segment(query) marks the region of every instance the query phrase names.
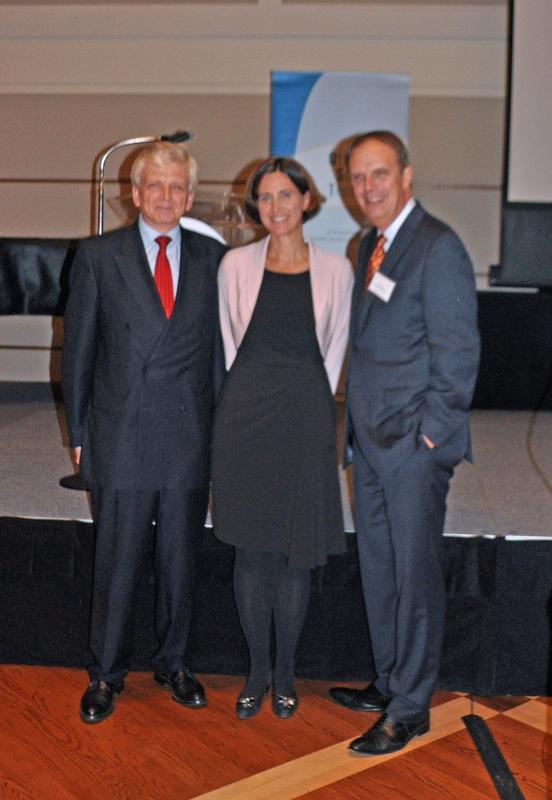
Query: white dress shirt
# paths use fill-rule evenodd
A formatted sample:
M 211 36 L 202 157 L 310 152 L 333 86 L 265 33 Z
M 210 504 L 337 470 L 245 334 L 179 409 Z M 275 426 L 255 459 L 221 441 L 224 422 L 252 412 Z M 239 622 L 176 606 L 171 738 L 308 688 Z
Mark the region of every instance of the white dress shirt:
M 410 198 L 399 214 L 387 228 L 383 232 L 377 231 L 385 236 L 384 252 L 388 251 L 393 241 L 406 219 L 414 208 L 416 204 L 415 198 Z

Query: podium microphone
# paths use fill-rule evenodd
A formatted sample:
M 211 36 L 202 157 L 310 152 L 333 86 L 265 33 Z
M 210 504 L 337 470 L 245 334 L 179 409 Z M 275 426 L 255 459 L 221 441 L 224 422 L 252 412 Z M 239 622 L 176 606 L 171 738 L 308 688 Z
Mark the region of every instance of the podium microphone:
M 165 141 L 175 143 L 179 143 L 188 141 L 193 138 L 193 133 L 187 131 L 183 131 L 177 130 L 174 134 L 166 135 L 162 135 L 160 138 L 161 141 Z

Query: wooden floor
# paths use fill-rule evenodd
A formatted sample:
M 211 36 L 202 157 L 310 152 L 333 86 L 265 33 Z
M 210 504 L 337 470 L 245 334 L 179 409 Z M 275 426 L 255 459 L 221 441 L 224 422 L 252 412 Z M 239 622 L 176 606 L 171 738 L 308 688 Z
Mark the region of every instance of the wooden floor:
M 4 800 L 238 800 L 365 800 L 369 798 L 406 800 L 485 800 L 498 796 L 461 718 L 472 712 L 485 718 L 513 773 L 526 800 L 552 798 L 552 698 L 473 698 L 451 693 L 438 693 L 432 710 L 431 731 L 394 756 L 360 759 L 347 754 L 347 742 L 370 726 L 377 716 L 346 711 L 326 700 L 327 682 L 298 681 L 300 705 L 294 718 L 282 722 L 273 715 L 268 701 L 256 718 L 241 722 L 234 717 L 234 703 L 242 682 L 239 677 L 201 676 L 208 691 L 209 708 L 189 711 L 175 704 L 147 673 L 131 673 L 112 717 L 99 725 L 83 726 L 77 713 L 79 699 L 87 681 L 84 672 L 69 669 L 2 665 L 0 669 L 0 797 Z

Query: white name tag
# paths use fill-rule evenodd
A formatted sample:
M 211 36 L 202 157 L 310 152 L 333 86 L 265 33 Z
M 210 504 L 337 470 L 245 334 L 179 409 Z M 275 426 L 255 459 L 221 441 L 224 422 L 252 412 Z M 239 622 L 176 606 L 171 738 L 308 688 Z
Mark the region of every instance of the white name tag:
M 389 301 L 397 283 L 378 271 L 373 276 L 367 290 L 385 302 Z

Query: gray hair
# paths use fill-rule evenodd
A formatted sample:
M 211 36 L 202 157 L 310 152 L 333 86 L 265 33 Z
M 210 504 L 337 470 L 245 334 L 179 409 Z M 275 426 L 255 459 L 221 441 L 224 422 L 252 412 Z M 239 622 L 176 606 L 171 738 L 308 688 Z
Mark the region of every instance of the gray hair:
M 198 182 L 198 170 L 197 163 L 184 144 L 164 141 L 157 141 L 139 151 L 132 164 L 130 174 L 132 186 L 139 187 L 145 166 L 149 163 L 158 166 L 162 166 L 172 163 L 180 163 L 186 167 L 188 179 L 188 190 L 194 193 Z

